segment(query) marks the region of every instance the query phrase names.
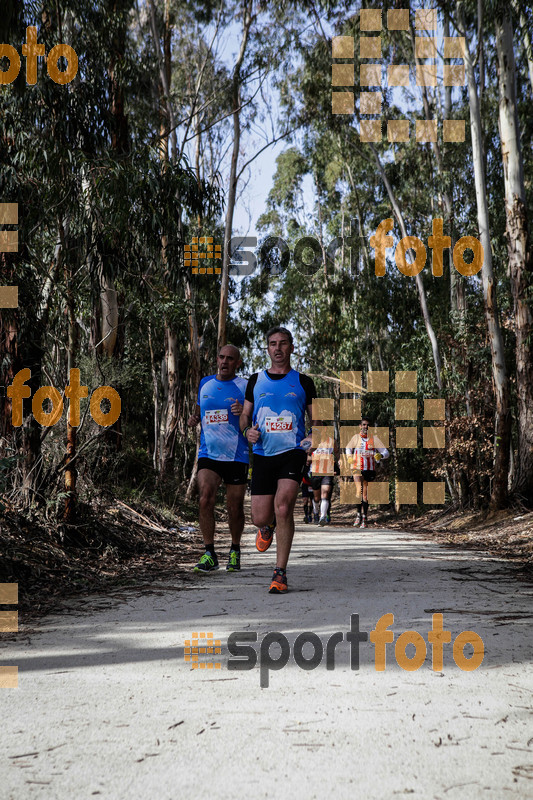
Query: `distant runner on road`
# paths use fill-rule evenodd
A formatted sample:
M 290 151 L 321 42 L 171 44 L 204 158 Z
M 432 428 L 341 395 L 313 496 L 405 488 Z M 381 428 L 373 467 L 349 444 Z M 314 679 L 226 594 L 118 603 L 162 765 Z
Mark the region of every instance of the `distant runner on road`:
M 312 418 L 312 401 L 316 394 L 314 383 L 309 377 L 291 368 L 290 357 L 294 349 L 292 335 L 286 328 L 276 327 L 267 332 L 267 348 L 271 361 L 271 368 L 252 375 L 247 383 L 243 412 L 240 419 L 241 428 L 248 441 L 253 444 L 252 503 L 252 520 L 259 528 L 256 538 L 256 548 L 263 553 L 271 546 L 275 528 L 277 551 L 276 568 L 269 588 L 270 593 L 287 593 L 286 569 L 294 533 L 294 507 L 308 455 L 301 443 L 307 444 L 305 418 L 306 411 Z M 274 529 L 274 514 L 277 523 Z
M 335 463 L 337 459 L 339 449 L 331 436 L 322 439 L 312 454 L 312 464 L 310 473 L 313 492 L 313 510 L 314 514 L 313 521 L 321 526 L 330 525 L 330 515 L 331 499 L 334 483 Z
M 376 462 L 389 456 L 389 451 L 377 437 L 369 436 L 368 431 L 370 420 L 366 417 L 362 417 L 359 434 L 357 434 L 349 441 L 346 452 L 351 461 L 351 466 L 355 483 L 360 483 L 362 501 L 357 504 L 357 515 L 353 526 L 367 528 L 368 506 L 368 483 L 374 480 L 376 474 L 375 470 Z
M 226 345 L 221 348 L 217 357 L 217 373 L 203 378 L 200 383 L 196 411 L 187 421 L 190 427 L 202 424 L 200 446 L 198 457 L 199 523 L 206 551 L 194 568 L 195 572 L 206 573 L 220 569 L 214 545 L 215 521 L 214 513 L 216 494 L 221 482 L 225 482 L 228 519 L 231 536 L 231 545 L 226 571 L 240 570 L 240 543 L 244 525 L 244 513 L 243 504 L 248 474 L 249 452 L 248 443 L 240 432 L 239 419 L 243 406 L 246 380 L 234 374 L 242 362 L 238 348 L 232 345 Z
M 304 511 L 304 523 L 307 524 L 313 522 L 313 491 L 311 485 L 310 466 L 311 468 L 311 456 L 308 452 L 307 458 L 307 462 L 305 466 L 301 486 L 301 494 L 304 501 L 303 509 Z

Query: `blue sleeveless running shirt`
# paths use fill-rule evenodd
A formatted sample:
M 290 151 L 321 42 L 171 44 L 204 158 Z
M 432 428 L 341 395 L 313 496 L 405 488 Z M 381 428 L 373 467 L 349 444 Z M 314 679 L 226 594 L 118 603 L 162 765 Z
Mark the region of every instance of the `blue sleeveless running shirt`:
M 265 370 L 258 373 L 253 393 L 254 410 L 252 424 L 258 423 L 261 437 L 253 447 L 253 452 L 258 455 L 273 456 L 294 449 L 304 450 L 300 446 L 300 442 L 305 436 L 306 391 L 301 385 L 299 372 L 292 369 L 282 378 L 277 380 L 269 377 Z
M 231 411 L 231 406 L 237 399 L 242 405 L 247 381 L 241 377 L 237 377 L 229 381 L 218 380 L 215 375 L 203 377 L 200 383 L 198 394 L 198 402 L 201 414 L 201 436 L 198 457 L 204 457 L 219 461 L 233 461 L 245 463 L 249 463 L 249 452 L 248 443 L 240 432 L 239 421 L 239 415 L 234 415 Z

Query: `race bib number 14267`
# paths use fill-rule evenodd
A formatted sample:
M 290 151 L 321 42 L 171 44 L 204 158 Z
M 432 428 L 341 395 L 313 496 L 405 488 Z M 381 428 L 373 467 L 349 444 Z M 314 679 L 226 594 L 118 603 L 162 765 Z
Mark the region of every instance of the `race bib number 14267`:
M 265 428 L 267 433 L 278 433 L 292 431 L 292 416 L 280 416 L 278 417 L 265 417 Z

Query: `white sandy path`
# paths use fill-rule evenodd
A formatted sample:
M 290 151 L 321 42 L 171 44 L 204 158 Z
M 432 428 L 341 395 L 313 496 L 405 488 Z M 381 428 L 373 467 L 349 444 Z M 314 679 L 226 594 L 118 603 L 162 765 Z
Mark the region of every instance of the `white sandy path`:
M 274 554 L 257 554 L 251 534 L 246 536 L 241 574 L 220 572 L 150 594 L 128 594 L 124 600 L 94 597 L 72 604 L 73 612 L 44 619 L 35 631 L 3 646 L 1 664 L 19 664 L 20 687 L 0 690 L 2 741 L 0 798 L 158 798 L 396 798 L 533 798 L 533 636 L 533 586 L 515 579 L 506 564 L 479 553 L 447 549 L 419 536 L 383 531 L 298 526 L 288 574 L 291 593 L 278 597 L 267 594 Z M 225 643 L 231 631 L 258 631 L 259 643 L 267 631 L 282 631 L 291 643 L 301 631 L 315 631 L 325 643 L 330 633 L 349 630 L 351 613 L 359 613 L 361 630 L 370 631 L 382 613 L 393 612 L 395 637 L 410 628 L 427 637 L 432 612 L 441 612 L 453 638 L 466 628 L 478 632 L 485 642 L 485 661 L 474 673 L 458 670 L 447 644 L 443 673 L 431 670 L 431 649 L 418 672 L 403 671 L 394 661 L 394 645 L 388 645 L 386 672 L 374 670 L 374 645 L 361 643 L 359 671 L 350 670 L 348 643 L 338 644 L 336 670 L 327 672 L 324 663 L 306 673 L 291 660 L 284 670 L 270 673 L 270 688 L 259 687 L 259 666 L 247 672 L 227 671 L 227 651 L 223 649 L 221 670 L 193 670 L 184 661 L 184 643 L 194 631 L 211 631 Z

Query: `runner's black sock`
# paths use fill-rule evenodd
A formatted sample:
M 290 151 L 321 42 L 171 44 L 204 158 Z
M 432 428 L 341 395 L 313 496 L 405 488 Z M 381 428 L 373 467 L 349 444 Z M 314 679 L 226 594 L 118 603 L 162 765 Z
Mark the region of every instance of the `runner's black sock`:
M 205 545 L 206 552 L 207 552 L 215 559 L 216 559 L 216 555 L 215 551 L 214 544 L 210 545 Z
M 277 574 L 286 575 L 286 570 L 282 568 L 276 567 L 274 571 L 275 575 L 277 572 Z
M 363 516 L 367 517 L 368 511 L 368 501 L 363 501 L 362 504 L 363 512 Z
M 362 503 L 357 503 L 359 504 L 356 504 L 357 511 L 360 515 L 362 512 Z
M 232 541 L 230 549 L 238 553 L 240 552 L 240 544 L 234 544 Z

